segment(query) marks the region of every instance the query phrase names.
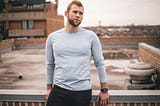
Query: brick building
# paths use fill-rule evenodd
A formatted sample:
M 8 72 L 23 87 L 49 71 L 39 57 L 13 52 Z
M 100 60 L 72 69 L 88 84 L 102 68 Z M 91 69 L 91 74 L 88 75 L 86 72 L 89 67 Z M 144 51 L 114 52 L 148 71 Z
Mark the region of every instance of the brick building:
M 47 2 L 44 0 L 1 0 L 0 3 L 0 26 L 1 32 L 3 35 L 3 39 L 7 38 L 20 37 L 45 37 L 51 32 L 63 27 L 64 25 L 64 17 L 60 15 L 57 14 L 57 3 Z

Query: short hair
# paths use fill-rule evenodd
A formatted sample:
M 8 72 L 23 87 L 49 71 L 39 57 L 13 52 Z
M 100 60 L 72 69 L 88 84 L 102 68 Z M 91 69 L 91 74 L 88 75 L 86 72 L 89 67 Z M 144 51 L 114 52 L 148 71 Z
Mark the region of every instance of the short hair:
M 71 8 L 73 4 L 78 5 L 76 6 L 84 8 L 81 2 L 77 0 L 74 0 L 70 3 L 69 4 L 67 8 L 67 11 L 68 13 Z

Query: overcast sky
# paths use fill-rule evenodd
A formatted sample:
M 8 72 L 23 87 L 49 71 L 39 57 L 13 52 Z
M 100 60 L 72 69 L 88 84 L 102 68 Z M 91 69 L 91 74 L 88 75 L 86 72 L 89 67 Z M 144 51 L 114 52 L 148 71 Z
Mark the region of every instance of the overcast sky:
M 96 26 L 100 24 L 103 26 L 116 25 L 129 25 L 133 24 L 138 25 L 160 25 L 160 0 L 80 0 L 83 4 L 85 9 L 84 14 L 83 22 L 82 22 L 81 26 Z M 60 15 L 64 15 L 64 11 L 65 11 L 68 4 L 68 3 L 72 1 L 73 0 L 59 0 L 58 14 Z M 46 0 L 48 1 L 52 1 L 54 2 L 56 0 Z

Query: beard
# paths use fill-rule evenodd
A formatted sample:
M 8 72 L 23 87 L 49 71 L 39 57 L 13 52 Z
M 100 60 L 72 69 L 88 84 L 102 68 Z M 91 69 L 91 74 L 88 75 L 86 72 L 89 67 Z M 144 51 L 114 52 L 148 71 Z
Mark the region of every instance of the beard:
M 74 27 L 78 27 L 81 23 L 81 21 L 80 21 L 77 23 L 75 23 L 73 19 L 68 19 L 69 23 Z

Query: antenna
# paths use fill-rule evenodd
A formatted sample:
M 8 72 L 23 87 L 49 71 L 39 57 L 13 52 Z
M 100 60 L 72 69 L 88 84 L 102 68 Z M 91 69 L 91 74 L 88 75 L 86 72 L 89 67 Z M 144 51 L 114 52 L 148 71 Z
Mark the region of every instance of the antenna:
M 59 5 L 58 0 L 55 0 L 56 6 L 57 9 L 58 7 L 58 3 Z
M 99 27 L 101 27 L 101 20 L 99 20 Z

